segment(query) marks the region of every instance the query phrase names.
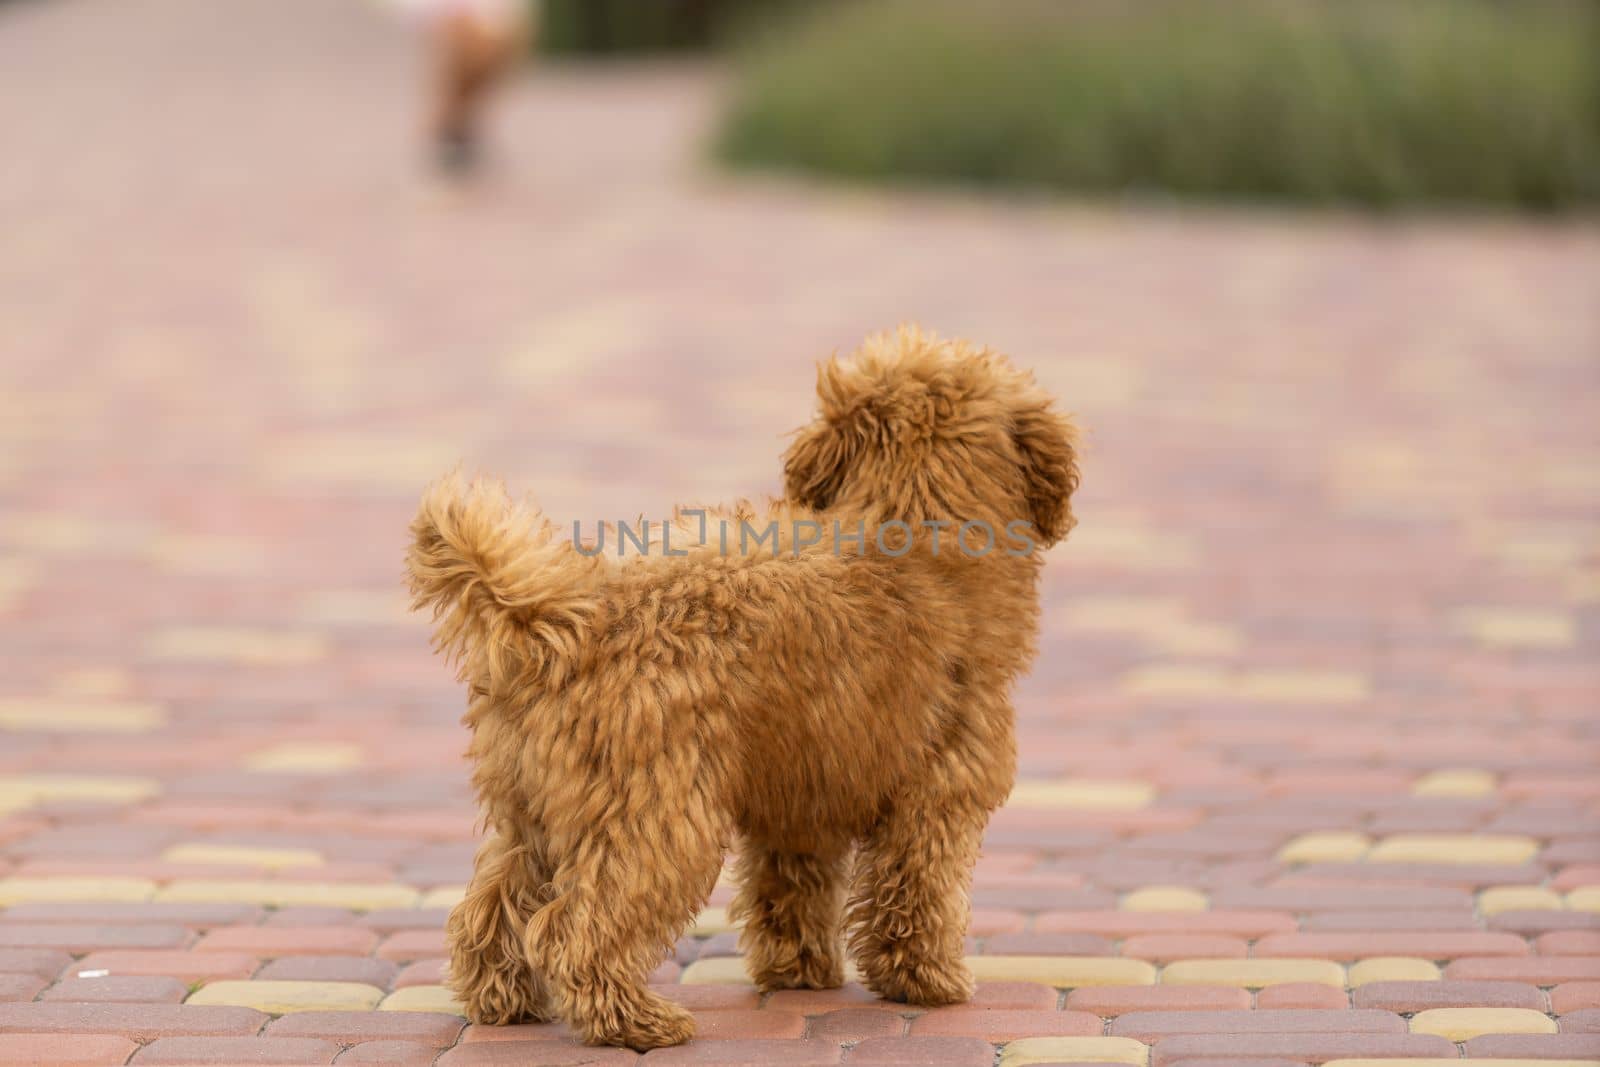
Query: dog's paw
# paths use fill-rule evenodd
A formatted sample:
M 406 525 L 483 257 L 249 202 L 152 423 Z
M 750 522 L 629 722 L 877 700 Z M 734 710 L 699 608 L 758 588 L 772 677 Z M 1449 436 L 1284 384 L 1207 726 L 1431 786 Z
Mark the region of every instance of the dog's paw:
M 681 1007 L 654 994 L 647 994 L 617 1012 L 618 1019 L 582 1027 L 586 1042 L 592 1045 L 608 1045 L 625 1047 L 642 1052 L 655 1048 L 682 1044 L 692 1039 L 695 1033 L 695 1023 L 691 1014 Z
M 768 992 L 793 989 L 834 989 L 843 986 L 844 976 L 842 964 L 836 955 L 801 951 L 780 962 L 763 963 L 752 958 L 752 981 L 761 992 Z
M 967 966 L 958 960 L 948 962 L 928 961 L 875 968 L 863 966 L 863 982 L 866 987 L 885 999 L 922 1007 L 934 1007 L 967 1002 L 974 993 L 974 981 Z

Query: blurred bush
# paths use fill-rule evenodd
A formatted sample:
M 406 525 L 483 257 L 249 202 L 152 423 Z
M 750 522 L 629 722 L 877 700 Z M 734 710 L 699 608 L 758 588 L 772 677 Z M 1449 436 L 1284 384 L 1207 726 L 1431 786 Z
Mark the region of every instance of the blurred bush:
M 930 178 L 1096 190 L 1157 190 L 1184 195 L 1392 205 L 1471 200 L 1546 210 L 1600 200 L 1600 2 L 1589 0 L 1002 0 L 985 4 L 886 0 L 808 8 L 749 47 L 719 141 L 720 154 L 735 164 L 802 168 L 862 178 Z
M 539 7 L 541 23 L 538 48 L 545 53 L 596 55 L 707 49 L 729 32 L 729 26 L 767 14 L 771 9 L 790 6 L 802 0 L 533 0 Z

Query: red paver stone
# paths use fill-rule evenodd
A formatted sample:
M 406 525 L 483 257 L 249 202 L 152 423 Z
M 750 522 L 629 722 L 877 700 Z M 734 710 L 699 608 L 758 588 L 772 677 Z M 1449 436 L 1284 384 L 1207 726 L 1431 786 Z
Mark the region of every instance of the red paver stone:
M 335 1064 L 351 1064 L 382 1065 L 386 1067 L 429 1067 L 439 1055 L 439 1049 L 433 1045 L 401 1041 L 380 1040 L 359 1043 L 345 1050 L 335 1060 Z
M 443 929 L 448 915 L 448 909 L 438 908 L 393 908 L 376 910 L 357 917 L 358 924 L 369 927 L 385 934 L 411 929 Z
M 1004 909 L 984 908 L 974 908 L 969 923 L 968 932 L 973 937 L 987 937 L 1002 934 L 1023 932 L 1027 924 L 1027 916 L 1020 911 Z
M 1551 888 L 1559 892 L 1565 892 L 1585 886 L 1600 886 L 1600 864 L 1578 864 L 1564 867 L 1551 882 Z
M 1256 1008 L 1263 1009 L 1306 1010 L 1336 1010 L 1351 1007 L 1350 1001 L 1344 990 L 1316 983 L 1286 983 L 1261 989 L 1256 995 Z
M 1456 1046 L 1442 1037 L 1401 1033 L 1345 1034 L 1322 1033 L 1280 1034 L 1261 1033 L 1243 1034 L 1221 1033 L 1180 1035 L 1164 1038 L 1153 1047 L 1152 1067 L 1167 1067 L 1186 1058 L 1205 1057 L 1229 1058 L 1236 1062 L 1278 1058 L 1316 1063 L 1343 1058 L 1399 1058 L 1410 1057 L 1457 1058 Z
M 1358 911 L 1324 912 L 1308 915 L 1302 921 L 1302 930 L 1309 933 L 1360 932 L 1377 932 L 1470 931 L 1478 929 L 1478 918 L 1470 911 Z
M 645 1058 L 648 1062 L 673 1064 L 761 1065 L 815 1065 L 839 1063 L 842 1058 L 842 1048 L 829 1042 L 809 1040 L 775 1041 L 752 1040 L 694 1043 L 675 1047 L 652 1050 Z
M 418 930 L 400 932 L 391 935 L 384 940 L 377 953 L 381 958 L 398 961 L 410 961 L 422 958 L 433 958 L 447 955 L 448 951 L 443 930 Z
M 995 1044 L 1022 1038 L 1045 1036 L 1095 1036 L 1102 1033 L 1103 1025 L 1099 1016 L 1080 1011 L 1022 1011 L 975 1008 L 957 1006 L 932 1010 L 912 1020 L 909 1032 L 914 1036 L 956 1036 L 979 1037 Z
M 0 922 L 0 943 L 12 948 L 35 948 L 54 949 L 75 954 L 105 949 L 152 949 L 177 948 L 186 945 L 194 935 L 183 926 L 155 924 L 136 925 Z
M 1469 981 L 1442 980 L 1438 981 L 1385 981 L 1368 983 L 1350 992 L 1353 1006 L 1409 1014 L 1440 1007 L 1488 1007 L 1545 1010 L 1545 994 L 1535 986 L 1517 982 Z
M 841 1010 L 810 1018 L 808 1033 L 814 1039 L 835 1041 L 841 1043 L 853 1043 L 872 1038 L 900 1036 L 906 1029 L 906 1019 L 889 1012 L 862 1008 Z
M 1162 963 L 1178 959 L 1201 958 L 1243 958 L 1248 954 L 1249 946 L 1244 939 L 1216 935 L 1194 934 L 1156 934 L 1131 937 L 1122 942 L 1120 955 Z
M 325 925 L 311 926 L 281 926 L 257 925 L 220 927 L 204 935 L 193 947 L 196 952 L 246 953 L 263 958 L 312 955 L 363 955 L 371 952 L 379 940 L 376 932 L 362 927 Z
M 371 1040 L 398 1040 L 434 1044 L 437 1048 L 453 1044 L 466 1024 L 460 1017 L 441 1013 L 388 1011 L 361 1012 L 357 1011 L 308 1011 L 285 1015 L 269 1023 L 264 1033 L 273 1037 L 309 1037 L 349 1043 Z
M 141 1049 L 131 1062 L 136 1065 L 154 1067 L 186 1065 L 251 1064 L 278 1065 L 326 1064 L 333 1062 L 341 1047 L 333 1042 L 308 1039 L 282 1039 L 251 1037 L 167 1037 L 155 1041 Z
M 753 1010 L 726 1010 L 704 1011 L 695 1014 L 697 1040 L 770 1039 L 799 1038 L 806 1032 L 806 1019 L 800 1013 L 769 1009 Z
M 1600 980 L 1600 957 L 1557 957 L 1542 956 L 1523 958 L 1468 958 L 1452 960 L 1444 969 L 1444 978 L 1454 980 L 1520 981 L 1542 986 L 1551 986 L 1566 982 Z
M 112 975 L 136 975 L 169 976 L 189 982 L 247 979 L 256 971 L 261 962 L 253 956 L 239 953 L 208 953 L 128 950 L 91 953 L 78 961 L 68 972 L 71 976 L 86 971 L 103 970 Z
M 70 954 L 57 950 L 0 948 L 0 973 L 28 974 L 47 979 L 53 979 L 64 971 L 73 960 Z
M 984 940 L 983 955 L 1075 955 L 1098 956 L 1114 954 L 1112 942 L 1106 938 L 1091 934 L 1026 932 L 1022 933 L 997 935 Z
M 443 959 L 430 959 L 415 962 L 405 966 L 396 973 L 392 980 L 393 987 L 398 989 L 416 985 L 443 985 L 447 961 Z M 710 988 L 708 987 L 691 987 L 695 988 Z
M 1145 1012 L 1127 1013 L 1114 1020 L 1109 1031 L 1112 1035 L 1130 1037 L 1149 1043 L 1174 1035 L 1229 1033 L 1240 1035 L 1313 1033 L 1320 1034 L 1406 1033 L 1406 1021 L 1397 1014 L 1377 1011 L 1279 1010 L 1256 1009 L 1251 1011 Z
M 775 992 L 766 998 L 765 1008 L 798 1012 L 804 1015 L 820 1014 L 839 1009 L 864 1007 L 899 1012 L 910 1010 L 903 1004 L 885 1001 L 856 983 L 848 983 L 837 990 L 783 990 Z
M 280 926 L 319 926 L 326 925 L 347 926 L 355 924 L 358 918 L 357 913 L 347 908 L 320 906 L 299 906 L 279 909 L 270 912 L 264 919 L 265 925 Z
M 392 962 L 364 956 L 291 956 L 270 960 L 253 976 L 258 980 L 337 981 L 367 983 L 384 989 L 396 978 L 397 966 Z
M 1517 1057 L 1553 1059 L 1562 1058 L 1570 1059 L 1600 1057 L 1600 1034 L 1563 1034 L 1552 1035 L 1516 1034 L 1499 1034 L 1485 1035 L 1468 1040 L 1463 1046 L 1468 1058 L 1513 1058 Z
M 730 985 L 696 985 L 662 984 L 651 987 L 654 991 L 692 1011 L 751 1008 L 759 1007 L 762 999 L 752 986 Z M 778 1009 L 799 1011 L 803 1014 L 817 1014 L 840 1007 L 850 1006 L 842 998 L 826 1003 L 820 1001 L 808 1002 L 799 997 L 789 997 L 787 993 L 776 994 L 769 1006 Z M 836 994 L 843 991 L 826 991 L 823 995 Z M 782 1001 L 775 1000 L 780 996 L 788 998 Z M 811 991 L 789 991 L 796 993 Z
M 1540 955 L 1600 957 L 1600 931 L 1587 931 L 1572 930 L 1542 934 L 1535 940 L 1535 951 Z
M 66 978 L 44 992 L 40 999 L 47 1001 L 65 1001 L 85 1003 L 180 1003 L 188 996 L 189 986 L 179 979 L 163 976 L 121 976 L 112 975 L 96 978 Z
M 1584 1034 L 1591 1035 L 1600 1034 L 1600 1008 L 1591 1008 L 1568 1013 L 1561 1016 L 1559 1022 L 1561 1033 Z
M 460 1038 L 461 1043 L 485 1041 L 503 1041 L 528 1042 L 545 1041 L 568 1042 L 576 1040 L 569 1028 L 562 1022 L 531 1023 L 496 1026 L 473 1024 L 467 1025 Z
M 29 974 L 12 974 L 0 973 L 0 1002 L 21 1001 L 31 1001 L 48 984 L 45 979 Z
M 0 1043 L 0 1065 L 7 1067 L 121 1067 L 136 1050 L 137 1045 L 126 1038 L 112 1035 L 75 1034 L 70 1036 L 54 1033 L 8 1033 Z
M 1294 917 L 1284 912 L 1239 911 L 1175 912 L 1107 911 L 1056 911 L 1043 913 L 1035 920 L 1035 929 L 1041 932 L 1065 932 L 1088 933 L 1117 938 L 1125 938 L 1143 934 L 1217 934 L 1248 938 L 1262 937 L 1273 933 L 1294 931 L 1298 926 Z
M 1112 1017 L 1135 1011 L 1223 1011 L 1248 1009 L 1251 1005 L 1251 995 L 1246 989 L 1217 986 L 1154 986 L 1125 986 L 1085 987 L 1072 990 L 1067 994 L 1065 1007 L 1092 1013 L 1102 1017 Z
M 1527 937 L 1533 937 L 1552 932 L 1600 932 L 1600 914 L 1588 912 L 1550 909 L 1502 912 L 1488 918 L 1487 923 L 1492 929 L 1502 930 Z
M 244 1007 L 160 1004 L 83 1004 L 52 1002 L 0 1004 L 0 1033 L 117 1034 L 140 1043 L 173 1035 L 244 1036 L 255 1034 L 268 1019 L 263 1013 Z
M 535 1064 L 545 1067 L 564 1067 L 568 1065 L 603 1065 L 637 1063 L 641 1058 L 635 1053 L 625 1049 L 607 1048 L 591 1048 L 573 1043 L 553 1042 L 484 1042 L 456 1047 L 445 1052 L 434 1062 L 439 1067 L 525 1067 Z M 797 1042 L 783 1042 L 778 1044 L 801 1044 Z
M 1488 955 L 1521 956 L 1529 953 L 1528 943 L 1516 935 L 1484 932 L 1459 933 L 1439 932 L 1406 933 L 1389 932 L 1360 934 L 1290 934 L 1267 937 L 1255 942 L 1253 954 L 1260 957 L 1313 958 L 1349 961 L 1378 956 L 1410 956 L 1436 960 Z
M 1552 1012 L 1560 1014 L 1591 1008 L 1600 1008 L 1600 980 L 1591 982 L 1570 982 L 1558 985 L 1551 989 L 1549 994 Z
M 1053 1010 L 1059 1006 L 1059 994 L 1054 988 L 1036 983 L 1022 982 L 980 982 L 966 1006 L 1002 1009 L 1041 1010 Z M 916 1010 L 899 1004 L 900 1011 Z
M 981 1039 L 947 1036 L 903 1038 L 871 1038 L 863 1041 L 851 1050 L 849 1060 L 850 1064 L 866 1064 L 884 1066 L 894 1065 L 921 1065 L 938 1064 L 947 1067 L 991 1067 L 995 1057 L 994 1047 Z
M 247 923 L 260 919 L 264 910 L 254 905 L 217 902 L 43 901 L 26 901 L 7 908 L 4 913 L 7 922 L 45 922 L 178 925 L 197 930 L 232 923 Z
M 1323 888 L 1303 887 L 1252 887 L 1222 887 L 1212 893 L 1212 907 L 1224 908 L 1313 913 L 1340 911 L 1391 911 L 1400 909 L 1431 913 L 1454 910 L 1470 915 L 1474 907 L 1474 897 L 1464 890 L 1447 888 L 1399 887 L 1374 888 L 1354 887 Z

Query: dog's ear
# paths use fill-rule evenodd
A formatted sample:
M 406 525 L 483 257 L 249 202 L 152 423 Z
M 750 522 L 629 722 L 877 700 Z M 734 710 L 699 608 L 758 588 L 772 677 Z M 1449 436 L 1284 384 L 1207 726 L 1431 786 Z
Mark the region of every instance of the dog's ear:
M 846 469 L 854 451 L 846 434 L 825 419 L 820 419 L 800 430 L 784 456 L 785 494 L 787 499 L 813 510 L 824 510 L 830 506 L 840 490 Z
M 1071 508 L 1071 498 L 1079 486 L 1080 476 L 1077 461 L 1078 433 L 1071 421 L 1044 403 L 1026 405 L 1015 412 L 1013 418 L 1013 437 L 1022 465 L 1031 520 L 1048 547 L 1063 539 L 1077 523 Z

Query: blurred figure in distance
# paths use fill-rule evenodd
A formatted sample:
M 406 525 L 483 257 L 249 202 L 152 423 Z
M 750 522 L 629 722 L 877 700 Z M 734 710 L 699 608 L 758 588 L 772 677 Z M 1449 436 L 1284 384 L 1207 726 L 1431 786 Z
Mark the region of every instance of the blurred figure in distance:
M 526 50 L 534 26 L 536 7 L 527 0 L 392 0 L 422 22 L 431 40 L 428 130 L 438 166 L 454 176 L 470 172 L 481 157 L 483 115 L 494 92 Z

